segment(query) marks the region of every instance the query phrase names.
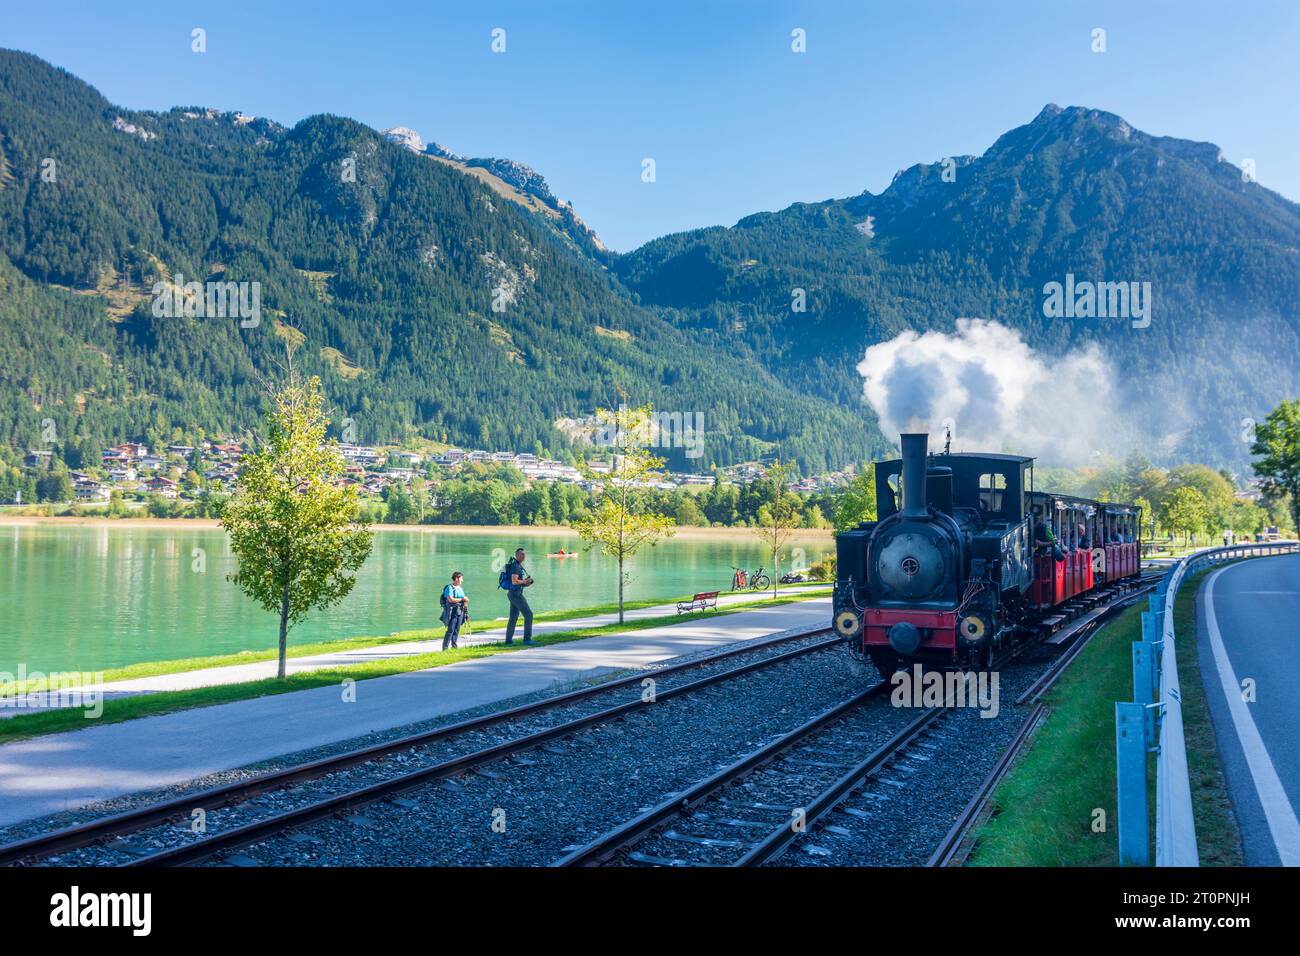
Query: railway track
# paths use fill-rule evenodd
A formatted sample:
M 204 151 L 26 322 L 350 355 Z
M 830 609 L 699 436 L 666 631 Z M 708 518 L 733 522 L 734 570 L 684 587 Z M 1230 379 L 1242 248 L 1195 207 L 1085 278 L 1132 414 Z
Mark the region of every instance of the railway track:
M 906 777 L 906 761 L 939 759 L 944 722 L 954 711 L 948 706 L 924 710 L 881 743 L 878 730 L 880 711 L 869 707 L 870 702 L 888 695 L 888 684 L 879 684 L 761 747 L 580 847 L 572 847 L 554 866 L 634 865 L 671 866 L 757 866 L 777 859 L 817 825 L 831 826 L 826 819 L 838 807 L 851 816 L 867 817 L 873 814 L 848 805 L 850 798 L 888 803 L 890 787 L 901 783 L 887 775 L 895 767 Z M 929 866 L 947 866 L 956 858 L 970 829 L 979 819 L 993 791 L 1047 712 L 1040 699 L 1105 623 L 1152 588 L 1158 575 L 1111 593 L 1056 632 L 1070 644 L 1015 701 L 1030 708 L 965 807 L 929 857 Z
M 840 644 L 829 628 L 818 628 L 744 644 L 693 660 L 639 672 L 609 682 L 134 809 L 0 847 L 0 866 L 32 862 L 165 827 L 163 849 L 122 848 L 133 855 L 124 866 L 197 864 L 374 802 L 398 798 L 402 792 L 455 777 L 668 700 Z M 870 702 L 888 694 L 882 683 L 843 702 L 584 846 L 571 848 L 559 865 L 581 865 L 618 860 L 633 864 L 757 864 L 776 859 L 809 828 L 900 760 L 908 760 L 938 730 L 951 710 L 945 706 L 921 712 L 890 737 L 893 727 Z M 508 735 L 491 745 L 437 761 L 425 754 L 425 766 L 388 768 L 386 759 L 419 752 L 422 748 L 635 688 L 631 697 L 544 728 Z M 1017 705 L 1032 704 L 1049 688 L 1107 619 L 1148 591 L 1157 576 L 1110 596 L 1110 601 L 1090 608 L 1057 632 L 1073 641 L 1017 700 Z M 194 834 L 172 824 L 203 812 L 239 806 L 266 794 L 283 794 L 300 802 L 211 833 Z M 949 862 L 1013 757 L 1009 749 L 931 859 Z M 664 690 L 653 690 L 661 679 L 756 654 L 755 659 Z M 361 765 L 374 766 L 384 775 L 378 782 L 336 784 L 329 775 Z M 738 781 L 755 791 L 760 780 L 774 785 L 767 799 L 734 799 Z M 1041 716 L 1037 707 L 1017 734 L 1016 749 Z M 323 794 L 294 789 L 318 781 Z
M 975 794 L 931 855 L 927 863 L 928 867 L 945 867 L 955 862 L 969 834 L 980 819 L 991 795 L 1046 714 L 1046 705 L 1037 701 L 1023 721 L 1018 731 L 995 765 L 989 772 Z
M 265 774 L 250 779 L 170 799 L 0 846 L 0 865 L 26 864 L 191 818 L 197 810 L 210 811 L 243 804 L 258 797 L 327 778 L 330 774 L 494 727 L 634 688 L 634 697 L 538 731 L 506 739 L 498 744 L 411 771 L 400 772 L 379 783 L 316 800 L 287 811 L 274 812 L 259 821 L 214 834 L 191 834 L 187 843 L 137 857 L 125 865 L 133 866 L 193 864 L 262 840 L 281 832 L 397 794 L 426 783 L 449 778 L 655 704 L 838 645 L 840 639 L 832 636 L 783 651 L 778 648 L 831 633 L 829 628 L 816 628 L 739 645 L 704 657 L 638 672 L 615 680 Z M 777 648 L 778 652 L 674 687 L 655 691 L 661 679 Z
M 951 710 L 946 707 L 924 709 L 910 718 L 902 729 L 880 743 L 880 708 L 867 706 L 873 701 L 887 699 L 890 687 L 881 683 L 837 705 L 581 847 L 576 847 L 552 864 L 557 867 L 601 865 L 619 857 L 619 862 L 634 865 L 686 866 L 757 865 L 779 856 L 795 839 L 847 797 L 931 735 Z M 749 793 L 738 793 L 742 782 Z M 669 855 L 665 848 L 682 849 Z
M 1040 700 L 1109 621 L 1153 590 L 1164 575 L 1163 571 L 1143 575 L 1101 607 L 1095 617 L 1086 616 L 1074 623 L 1077 631 L 1069 646 L 1015 701 L 1017 707 L 1032 705 L 1016 734 L 968 804 L 928 860 L 927 867 L 943 867 L 958 864 L 969 849 L 967 838 L 984 817 L 992 793 L 1008 771 L 1024 745 L 1047 715 L 1047 707 Z

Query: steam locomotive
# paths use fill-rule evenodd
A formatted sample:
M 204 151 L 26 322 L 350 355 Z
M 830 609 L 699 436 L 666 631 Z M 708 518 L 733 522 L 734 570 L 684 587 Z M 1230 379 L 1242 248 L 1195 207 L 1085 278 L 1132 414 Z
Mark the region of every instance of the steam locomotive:
M 837 578 L 833 599 L 834 627 L 859 656 L 869 657 L 886 680 L 899 666 L 914 663 L 943 668 L 988 667 L 1003 648 L 1034 636 L 1059 607 L 1092 590 L 1140 574 L 1140 507 L 1034 491 L 1033 458 L 1001 454 L 929 453 L 927 433 L 902 434 L 900 459 L 876 463 L 877 519 L 837 536 Z

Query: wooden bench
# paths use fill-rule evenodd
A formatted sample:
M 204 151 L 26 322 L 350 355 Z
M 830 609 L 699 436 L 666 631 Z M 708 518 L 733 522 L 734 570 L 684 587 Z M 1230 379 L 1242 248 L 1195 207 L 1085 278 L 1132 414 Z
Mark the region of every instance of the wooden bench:
M 690 601 L 677 603 L 677 613 L 681 613 L 712 608 L 717 609 L 718 591 L 696 593 Z

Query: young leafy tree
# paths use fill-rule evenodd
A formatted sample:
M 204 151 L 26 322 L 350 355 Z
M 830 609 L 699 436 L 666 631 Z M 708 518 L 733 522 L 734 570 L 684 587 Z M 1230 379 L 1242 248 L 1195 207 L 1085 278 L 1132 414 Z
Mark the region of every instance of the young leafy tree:
M 598 544 L 603 553 L 616 559 L 618 568 L 618 590 L 619 624 L 624 622 L 625 563 L 647 544 L 654 546 L 657 541 L 674 533 L 674 518 L 646 509 L 647 486 L 657 479 L 664 460 L 651 455 L 647 449 L 651 436 L 651 405 L 633 409 L 622 407 L 615 411 L 599 409 L 596 416 L 601 425 L 597 442 L 606 446 L 611 467 L 607 473 L 595 472 L 585 460 L 579 468 L 588 480 L 598 480 L 604 483 L 591 512 L 575 521 L 572 525 L 589 548 Z
M 836 533 L 852 530 L 859 522 L 876 520 L 876 493 L 874 464 L 865 464 L 844 491 L 840 492 L 836 500 L 833 523 Z
M 1197 489 L 1189 485 L 1185 485 L 1174 490 L 1168 497 L 1165 507 L 1164 524 L 1172 531 L 1184 533 L 1185 543 L 1190 544 L 1192 535 L 1203 530 L 1210 516 L 1210 507 L 1204 495 Z
M 423 523 L 426 517 L 428 509 L 429 495 L 427 480 L 419 474 L 411 479 L 409 488 L 417 523 Z
M 1289 497 L 1293 531 L 1300 535 L 1300 399 L 1284 401 L 1266 417 L 1265 421 L 1256 427 L 1254 443 L 1250 452 L 1259 459 L 1251 464 L 1260 480 L 1263 491 L 1271 500 Z
M 777 596 L 779 588 L 779 562 L 782 550 L 800 523 L 801 500 L 787 489 L 792 469 L 790 464 L 776 461 L 769 470 L 768 479 L 770 498 L 757 510 L 757 532 L 771 556 L 772 568 L 773 598 Z
M 279 678 L 285 677 L 287 631 L 312 609 L 328 607 L 349 594 L 355 583 L 354 574 L 370 555 L 371 531 L 359 521 L 360 504 L 354 489 L 337 487 L 335 481 L 344 474 L 345 462 L 334 440 L 326 440 L 327 424 L 319 378 L 302 384 L 291 374 L 289 384 L 272 392 L 273 406 L 266 419 L 267 433 L 263 446 L 243 459 L 236 491 L 222 510 L 221 524 L 229 534 L 238 569 L 228 577 L 266 610 L 279 614 Z

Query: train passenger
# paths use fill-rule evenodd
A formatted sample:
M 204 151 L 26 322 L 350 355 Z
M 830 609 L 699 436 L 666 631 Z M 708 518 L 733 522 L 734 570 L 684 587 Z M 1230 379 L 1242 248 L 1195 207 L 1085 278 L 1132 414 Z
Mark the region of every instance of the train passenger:
M 461 626 L 468 618 L 468 599 L 462 588 L 463 574 L 456 570 L 452 575 L 450 584 L 445 586 L 442 593 L 442 621 L 446 626 L 442 647 L 442 651 L 458 648 L 458 637 Z
M 532 586 L 534 581 L 524 567 L 525 551 L 522 547 L 517 549 L 513 560 L 507 564 L 504 573 L 509 583 L 507 590 L 510 612 L 507 625 L 505 641 L 506 645 L 512 645 L 518 619 L 522 614 L 524 622 L 524 634 L 522 643 L 530 646 L 535 643 L 532 639 L 533 612 L 523 593 L 525 588 Z
M 1044 517 L 1035 523 L 1035 540 L 1037 544 L 1051 548 L 1054 560 L 1059 561 L 1064 560 L 1065 553 L 1053 530 L 1051 517 Z

